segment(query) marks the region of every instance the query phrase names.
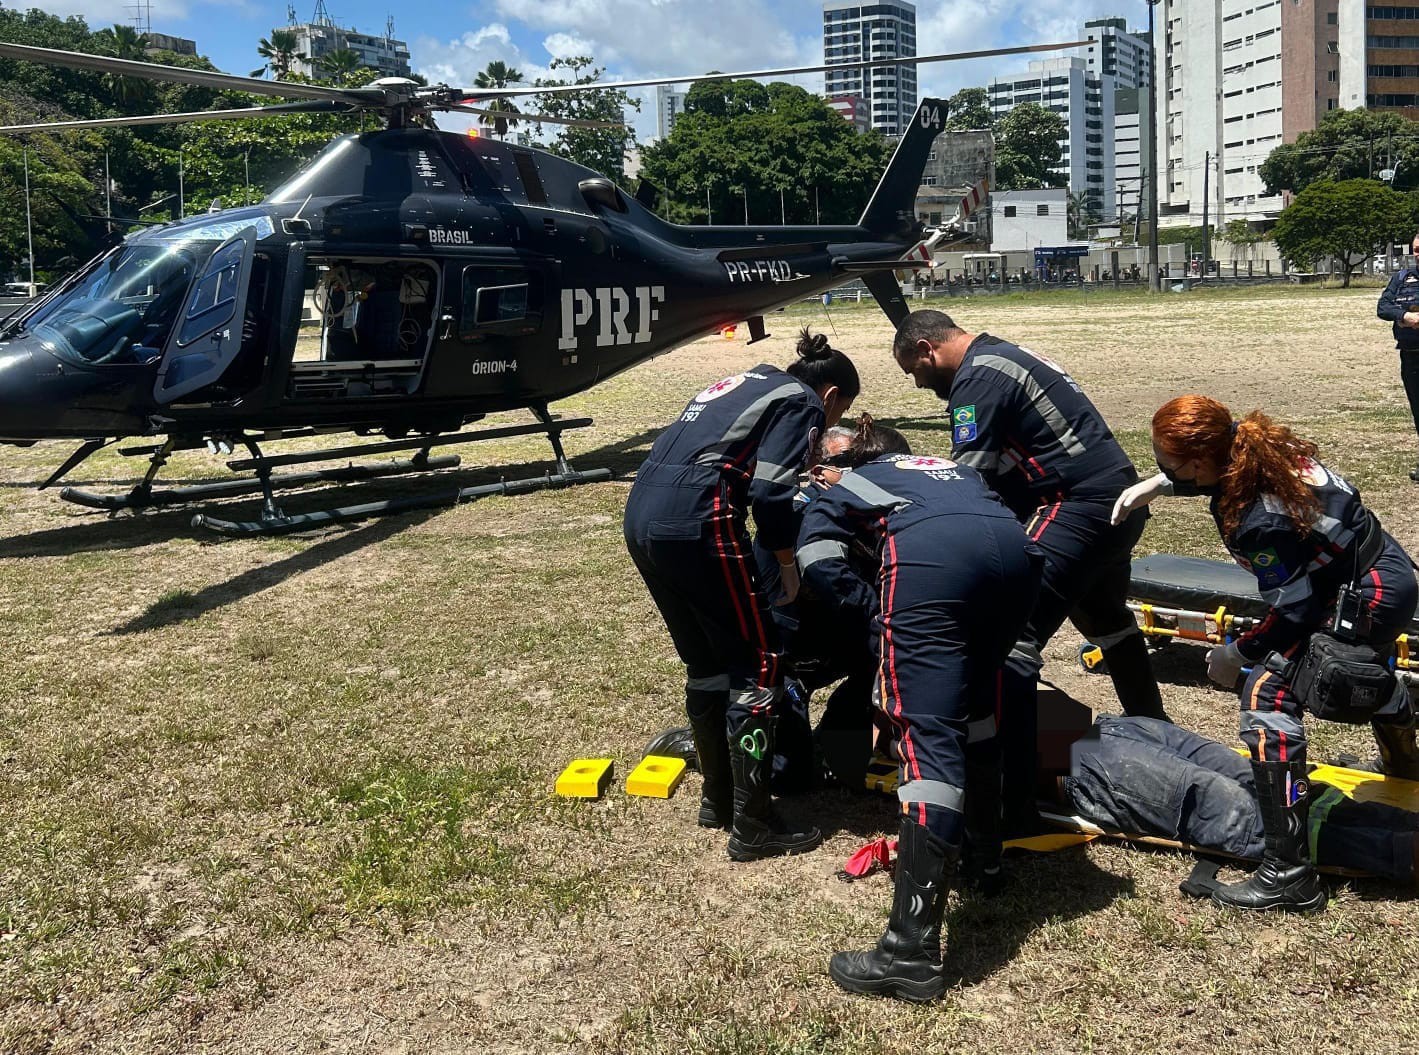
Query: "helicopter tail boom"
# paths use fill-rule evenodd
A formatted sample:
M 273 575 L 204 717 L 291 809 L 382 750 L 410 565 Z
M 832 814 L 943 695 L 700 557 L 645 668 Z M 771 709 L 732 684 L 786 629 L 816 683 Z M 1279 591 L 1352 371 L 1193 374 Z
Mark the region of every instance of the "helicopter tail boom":
M 944 100 L 928 98 L 921 102 L 907 130 L 901 139 L 859 222 L 860 226 L 877 236 L 893 241 L 912 242 L 916 234 L 915 201 L 929 153 L 937 136 L 944 129 L 948 106 Z

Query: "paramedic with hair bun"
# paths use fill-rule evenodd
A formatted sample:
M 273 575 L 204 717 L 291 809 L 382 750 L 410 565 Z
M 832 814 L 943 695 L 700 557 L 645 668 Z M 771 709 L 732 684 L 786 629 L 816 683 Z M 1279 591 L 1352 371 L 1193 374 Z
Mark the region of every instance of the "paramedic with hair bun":
M 818 829 L 792 830 L 773 810 L 769 783 L 774 755 L 774 721 L 783 689 L 782 650 L 768 606 L 793 600 L 799 588 L 793 553 L 800 519 L 794 507 L 800 475 L 824 428 L 836 424 L 860 391 L 859 375 L 848 357 L 805 329 L 797 346 L 798 357 L 785 371 L 765 363 L 710 385 L 694 397 L 676 421 L 659 436 L 639 470 L 627 502 L 623 529 L 629 552 L 662 616 L 687 674 L 685 698 L 703 780 L 699 824 L 730 829 L 729 857 L 741 861 L 810 850 L 822 840 Z M 769 597 L 761 586 L 745 520 L 752 510 L 760 544 L 776 554 L 782 577 L 782 597 Z
M 1317 460 L 1317 447 L 1258 411 L 1236 422 L 1225 405 L 1201 395 L 1184 395 L 1165 403 L 1152 418 L 1152 440 L 1161 473 L 1126 490 L 1114 509 L 1120 519 L 1161 495 L 1206 495 L 1221 538 L 1236 562 L 1253 573 L 1270 612 L 1251 629 L 1208 653 L 1208 677 L 1232 689 L 1244 665 L 1251 668 L 1241 691 L 1241 737 L 1249 750 L 1265 832 L 1265 854 L 1261 865 L 1249 880 L 1217 889 L 1214 901 L 1237 908 L 1318 911 L 1328 898 L 1313 868 L 1307 848 L 1308 789 L 1303 703 L 1317 706 L 1300 675 L 1318 654 L 1315 637 L 1367 646 L 1386 658 L 1414 616 L 1419 593 L 1408 554 L 1382 528 L 1352 485 Z M 1412 726 L 1391 725 L 1372 722 L 1386 774 L 1419 777 L 1419 759 Z

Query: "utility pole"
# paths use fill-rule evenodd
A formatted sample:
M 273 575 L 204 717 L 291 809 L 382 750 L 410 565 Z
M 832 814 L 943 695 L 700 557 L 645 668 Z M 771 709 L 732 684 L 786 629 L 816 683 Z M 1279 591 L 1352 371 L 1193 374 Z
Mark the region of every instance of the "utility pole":
M 815 224 L 821 225 L 821 215 L 819 205 L 819 188 L 815 185 L 814 191 L 815 213 Z
M 781 213 L 781 224 L 786 226 L 786 212 L 784 192 L 782 186 L 780 189 Z
M 29 174 L 28 157 L 28 147 L 27 142 L 23 148 L 27 235 L 29 270 L 29 292 L 32 297 L 35 291 L 35 267 Z
M 179 202 L 177 219 L 180 220 L 185 217 L 185 157 L 183 148 L 180 144 L 179 151 L 179 181 L 178 198 Z
M 705 190 L 706 196 L 707 218 L 707 225 L 712 225 L 713 221 L 712 208 L 710 194 L 710 189 L 707 183 Z
M 105 184 L 106 206 L 106 218 L 111 221 L 112 212 L 111 207 L 111 192 L 112 186 L 110 172 L 110 156 L 109 151 L 106 147 L 105 152 Z M 110 221 L 106 225 L 106 232 L 112 234 L 112 225 Z
M 1161 294 L 1162 286 L 1159 259 L 1158 226 L 1158 198 L 1157 173 L 1158 163 L 1157 126 L 1158 120 L 1156 83 L 1158 76 L 1158 57 L 1161 52 L 1166 58 L 1166 47 L 1160 48 L 1155 35 L 1154 9 L 1159 0 L 1148 0 L 1148 33 L 1152 51 L 1150 56 L 1148 94 L 1147 177 L 1148 219 L 1150 236 L 1149 251 L 1150 290 Z
M 744 203 L 744 222 L 745 226 L 749 226 L 749 213 L 747 189 L 747 182 L 743 189 Z
M 1203 193 L 1202 240 L 1200 277 L 1206 278 L 1210 253 L 1210 244 L 1208 228 L 1209 224 L 1209 181 L 1211 165 L 1211 155 L 1209 150 L 1205 155 Z

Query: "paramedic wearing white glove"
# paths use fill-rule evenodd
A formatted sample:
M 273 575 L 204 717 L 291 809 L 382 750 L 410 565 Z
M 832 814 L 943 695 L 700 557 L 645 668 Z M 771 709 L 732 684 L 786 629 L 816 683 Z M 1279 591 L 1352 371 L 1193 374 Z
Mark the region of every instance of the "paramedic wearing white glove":
M 1238 563 L 1255 575 L 1268 614 L 1235 640 L 1208 653 L 1208 677 L 1231 688 L 1244 665 L 1251 667 L 1240 694 L 1240 734 L 1249 751 L 1265 830 L 1265 853 L 1261 867 L 1246 882 L 1220 887 L 1212 896 L 1217 903 L 1240 909 L 1312 912 L 1324 907 L 1327 896 L 1313 869 L 1307 844 L 1308 798 L 1307 739 L 1291 666 L 1319 631 L 1330 628 L 1341 592 L 1356 599 L 1355 636 L 1385 656 L 1408 626 L 1419 603 L 1419 591 L 1408 556 L 1380 525 L 1352 485 L 1317 460 L 1317 448 L 1258 411 L 1235 423 L 1223 404 L 1203 396 L 1187 395 L 1168 401 L 1152 418 L 1154 454 L 1174 493 L 1206 493 L 1222 541 Z M 1419 763 L 1412 729 L 1374 724 L 1386 772 L 1399 773 Z

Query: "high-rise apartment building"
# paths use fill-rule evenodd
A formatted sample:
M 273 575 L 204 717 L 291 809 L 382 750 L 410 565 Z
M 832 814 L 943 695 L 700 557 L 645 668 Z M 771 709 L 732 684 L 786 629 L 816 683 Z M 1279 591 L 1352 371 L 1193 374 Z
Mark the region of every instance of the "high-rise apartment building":
M 1200 224 L 1206 184 L 1209 223 L 1221 224 L 1233 219 L 1264 220 L 1276 216 L 1285 203 L 1282 194 L 1268 195 L 1257 170 L 1274 148 L 1315 127 L 1322 114 L 1343 105 L 1365 105 L 1342 102 L 1341 19 L 1338 0 L 1162 0 L 1159 9 L 1158 70 L 1158 144 L 1160 223 Z
M 662 140 L 669 136 L 678 117 L 684 110 L 688 92 L 675 90 L 671 85 L 659 85 L 656 90 L 657 108 L 657 137 Z
M 1142 163 L 1147 144 L 1149 116 L 1147 87 L 1115 91 L 1114 128 L 1115 190 L 1116 217 L 1122 220 L 1146 213 L 1144 175 Z
M 1083 35 L 1091 43 L 1082 49 L 1088 71 L 1113 77 L 1116 91 L 1146 87 L 1152 66 L 1152 48 L 1147 33 L 1136 33 L 1128 31 L 1125 18 L 1111 17 L 1083 23 Z
M 1332 5 L 1329 28 L 1339 53 L 1338 106 L 1347 109 L 1359 108 L 1397 110 L 1411 119 L 1419 119 L 1419 7 L 1376 4 L 1363 0 L 1339 0 L 1338 5 Z
M 392 16 L 387 22 L 385 35 L 366 34 L 336 25 L 326 11 L 323 0 L 319 0 L 311 23 L 289 25 L 283 28 L 296 34 L 297 53 L 304 57 L 291 64 L 292 71 L 310 77 L 323 76 L 318 60 L 333 51 L 348 50 L 356 54 L 362 67 L 376 71 L 381 76 L 408 77 L 411 71 L 410 55 L 406 41 L 394 39 Z
M 1116 210 L 1114 140 L 1114 83 L 1111 75 L 1091 71 L 1083 57 L 1031 61 L 1026 73 L 992 80 L 987 88 L 988 105 L 996 122 L 1021 103 L 1035 103 L 1059 115 L 1066 124 L 1066 137 L 1060 140 L 1061 161 L 1054 171 L 1065 177 L 1072 193 L 1087 193 L 1099 217 L 1111 220 Z
M 889 0 L 873 4 L 827 2 L 823 9 L 824 64 L 882 60 L 884 65 L 826 72 L 825 96 L 859 96 L 867 103 L 872 127 L 885 134 L 901 134 L 910 123 L 918 102 L 916 66 L 893 64 L 889 60 L 916 56 L 916 6 L 903 0 Z

